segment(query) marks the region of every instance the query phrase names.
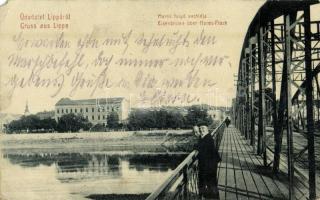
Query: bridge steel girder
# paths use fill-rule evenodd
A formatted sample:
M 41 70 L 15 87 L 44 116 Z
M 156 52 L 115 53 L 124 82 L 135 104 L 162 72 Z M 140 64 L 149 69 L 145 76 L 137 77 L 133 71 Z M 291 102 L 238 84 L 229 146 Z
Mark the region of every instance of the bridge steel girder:
M 256 51 L 257 36 L 253 36 L 255 37 L 251 37 L 249 41 L 249 66 L 250 86 L 250 146 L 251 144 L 254 148 L 255 146 L 255 139 L 256 135 L 255 130 L 255 105 L 254 107 L 255 101 L 255 78 L 256 64 L 255 64 L 257 59 L 255 58 L 256 54 L 255 49 Z
M 320 117 L 319 105 L 320 93 L 319 79 L 320 65 L 320 21 L 310 21 L 310 5 L 320 3 L 316 1 L 283 2 L 267 1 L 259 11 L 250 25 L 244 42 L 239 67 L 237 87 L 237 94 L 234 111 L 235 124 L 253 147 L 262 158 L 265 166 L 269 166 L 273 163 L 273 173 L 278 173 L 279 169 L 283 135 L 286 130 L 287 147 L 286 152 L 288 163 L 289 200 L 295 198 L 293 182 L 295 173 L 298 169 L 294 164 L 299 157 L 308 152 L 308 163 L 309 199 L 316 199 L 316 177 L 314 145 L 315 127 L 315 116 Z M 297 131 L 302 130 L 307 138 L 308 145 L 294 155 L 293 130 Z M 268 139 L 273 135 L 266 135 L 266 126 L 271 126 L 273 130 L 274 144 L 274 152 L 268 145 Z M 275 23 L 275 19 L 283 16 L 283 24 Z M 256 143 L 256 118 L 258 118 L 258 129 L 257 136 L 258 140 Z M 315 29 L 310 26 L 316 25 L 316 34 L 310 31 Z M 277 82 L 279 86 L 279 93 L 277 93 Z M 257 91 L 256 83 L 260 89 Z M 298 121 L 298 125 L 292 125 Z M 315 104 L 318 109 L 314 110 Z M 271 152 L 273 156 L 268 156 Z M 293 89 L 298 90 L 294 93 Z
M 286 72 L 283 77 L 283 78 L 286 83 L 286 89 L 285 87 L 286 95 L 285 105 L 286 107 L 286 116 L 285 114 L 286 119 L 285 124 L 286 124 L 287 140 L 287 147 L 288 167 L 289 189 L 289 199 L 293 199 L 294 197 L 294 189 L 293 185 L 294 175 L 294 171 L 293 148 L 293 133 L 292 112 L 292 104 L 291 99 L 292 95 L 291 86 L 292 81 L 291 77 L 292 73 L 291 67 L 292 51 L 292 46 L 291 37 L 293 37 L 293 35 L 291 25 L 293 25 L 292 19 L 292 15 L 291 14 L 287 14 L 283 17 L 285 17 L 285 52 L 286 56 L 285 57 L 286 61 L 284 67 L 286 71 Z
M 314 136 L 314 120 L 313 113 L 314 115 L 313 108 L 314 108 L 313 103 L 313 85 L 312 81 L 313 79 L 312 70 L 311 43 L 311 37 L 310 14 L 310 8 L 308 5 L 304 10 L 304 17 L 305 39 L 305 62 L 306 84 L 306 95 L 307 117 L 307 125 L 308 145 L 308 149 L 309 171 L 309 199 L 316 199 L 316 190 L 315 167 Z
M 249 133 L 251 125 L 250 124 L 250 120 L 249 120 L 251 116 L 250 115 L 250 82 L 249 84 L 250 78 L 250 65 L 249 61 L 250 57 L 250 49 L 247 48 L 245 63 L 244 68 L 245 66 L 245 77 L 246 95 L 245 109 L 246 113 L 246 122 L 245 133 L 246 139 L 250 139 L 250 135 Z
M 259 31 L 258 37 L 259 57 L 259 109 L 259 113 L 258 134 L 258 143 L 257 152 L 259 155 L 263 155 L 263 159 L 265 167 L 267 165 L 266 158 L 266 108 L 265 91 L 266 87 L 265 78 L 266 80 L 265 71 L 265 67 L 266 49 L 264 43 L 265 43 L 266 33 L 266 27 L 264 26 L 260 26 Z
M 273 130 L 276 130 L 278 118 L 277 111 L 276 91 L 276 65 L 275 60 L 276 62 L 275 53 L 275 35 L 274 24 L 274 20 L 271 20 L 270 24 L 271 42 L 271 62 L 272 78 L 271 76 L 272 82 L 272 110 L 273 126 Z M 276 140 L 276 136 L 274 131 L 274 143 L 278 145 Z

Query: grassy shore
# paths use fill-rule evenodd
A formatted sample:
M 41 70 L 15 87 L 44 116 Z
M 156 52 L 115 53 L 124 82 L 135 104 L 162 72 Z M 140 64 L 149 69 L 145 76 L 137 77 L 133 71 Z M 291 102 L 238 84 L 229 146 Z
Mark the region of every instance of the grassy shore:
M 87 198 L 95 200 L 143 200 L 147 198 L 149 194 L 104 194 L 100 195 L 90 195 L 85 198 Z
M 75 152 L 112 151 L 156 152 L 163 151 L 190 151 L 189 147 L 193 146 L 195 139 L 190 130 L 159 130 L 157 131 L 145 131 L 123 132 L 94 132 L 72 133 L 60 133 L 38 134 L 25 134 L 3 135 L 0 136 L 1 146 L 2 152 L 11 152 L 46 153 Z

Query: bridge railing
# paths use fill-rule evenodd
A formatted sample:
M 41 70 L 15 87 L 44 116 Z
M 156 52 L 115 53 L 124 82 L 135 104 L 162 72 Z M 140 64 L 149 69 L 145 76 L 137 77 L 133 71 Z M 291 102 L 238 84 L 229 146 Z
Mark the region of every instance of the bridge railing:
M 173 172 L 171 176 L 167 179 L 152 193 L 148 196 L 146 200 L 174 200 L 179 199 L 183 200 L 192 199 L 199 199 L 198 180 L 198 151 L 194 149 L 187 157 Z M 223 134 L 225 127 L 225 119 L 220 125 L 211 132 L 212 137 L 215 139 L 215 144 L 218 149 L 220 145 Z

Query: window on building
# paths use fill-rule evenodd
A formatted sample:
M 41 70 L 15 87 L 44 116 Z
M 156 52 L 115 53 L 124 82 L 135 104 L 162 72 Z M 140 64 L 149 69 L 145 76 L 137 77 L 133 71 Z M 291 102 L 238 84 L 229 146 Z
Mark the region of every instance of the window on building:
M 92 108 L 92 112 L 94 112 L 94 108 Z
M 94 120 L 94 115 L 92 115 L 92 120 Z
M 77 109 L 75 109 L 75 113 L 77 113 Z
M 59 113 L 59 109 L 57 109 L 57 113 Z
M 61 112 L 64 113 L 64 109 L 61 109 Z
M 98 112 L 100 112 L 100 108 L 98 108 Z
M 73 111 L 71 107 L 70 112 L 71 114 Z
M 88 108 L 86 108 L 86 112 L 88 112 Z
M 88 120 L 88 116 L 86 116 L 87 121 Z
M 103 115 L 103 119 L 105 119 L 105 115 Z
M 102 110 L 102 112 L 105 112 L 105 107 L 103 107 Z
M 100 120 L 100 115 L 98 115 L 98 120 Z
M 80 113 L 84 112 L 83 111 L 82 107 L 81 109 L 80 107 Z
M 68 113 L 68 109 L 66 109 L 66 113 Z

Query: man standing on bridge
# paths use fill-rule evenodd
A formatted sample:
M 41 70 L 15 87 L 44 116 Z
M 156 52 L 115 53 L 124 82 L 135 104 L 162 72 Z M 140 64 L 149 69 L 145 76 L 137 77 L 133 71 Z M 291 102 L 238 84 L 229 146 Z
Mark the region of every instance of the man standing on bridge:
M 228 127 L 231 122 L 231 121 L 228 116 L 225 121 L 227 129 Z
M 199 161 L 199 194 L 201 198 L 210 199 L 219 199 L 219 194 L 217 176 L 217 172 L 218 164 L 221 160 L 219 153 L 215 146 L 215 142 L 208 130 L 208 126 L 202 125 L 200 128 L 200 134 L 201 136 L 198 143 Z

